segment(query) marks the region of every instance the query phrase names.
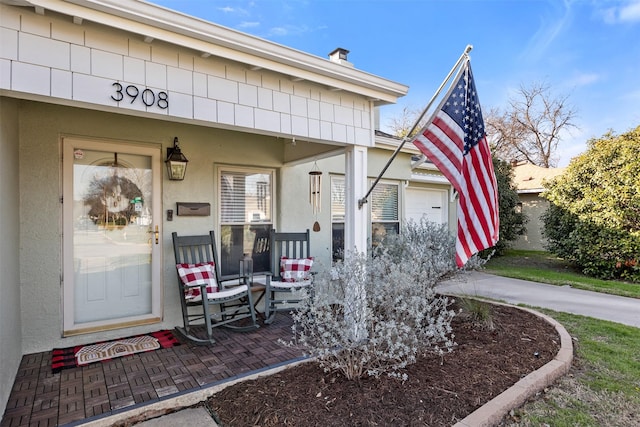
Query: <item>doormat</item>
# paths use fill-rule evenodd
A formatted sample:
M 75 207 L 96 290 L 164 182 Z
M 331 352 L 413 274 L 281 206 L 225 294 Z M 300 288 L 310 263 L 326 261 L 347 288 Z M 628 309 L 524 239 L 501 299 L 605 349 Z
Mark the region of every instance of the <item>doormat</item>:
M 111 359 L 128 355 L 155 350 L 159 348 L 168 348 L 179 345 L 180 343 L 170 330 L 162 330 L 146 334 L 140 335 L 87 345 L 81 345 L 67 348 L 53 349 L 52 354 L 52 372 L 56 373 L 62 370 L 87 365 L 94 362 L 110 360 Z

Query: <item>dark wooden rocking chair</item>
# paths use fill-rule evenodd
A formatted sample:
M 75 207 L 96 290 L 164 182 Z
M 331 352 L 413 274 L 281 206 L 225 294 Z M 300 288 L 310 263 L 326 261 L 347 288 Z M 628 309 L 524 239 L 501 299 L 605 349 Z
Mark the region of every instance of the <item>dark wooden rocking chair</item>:
M 212 230 L 208 235 L 186 236 L 178 236 L 175 231 L 172 235 L 184 327 L 175 327 L 179 333 L 188 339 L 200 344 L 212 344 L 216 342 L 213 336 L 213 328 L 224 327 L 239 331 L 248 331 L 258 328 L 251 293 L 246 284 L 241 284 L 238 277 L 227 277 L 221 278 L 214 233 Z M 201 325 L 203 319 L 207 332 L 207 339 L 200 338 L 193 333 L 192 326 Z M 232 281 L 233 285 L 225 286 L 224 282 Z
M 310 234 L 308 228 L 305 232 L 277 232 L 271 229 L 270 236 L 270 248 L 271 252 L 270 273 L 266 275 L 265 307 L 265 324 L 272 323 L 277 312 L 285 311 L 290 313 L 293 304 L 300 302 L 299 296 L 295 296 L 295 292 L 311 286 L 313 278 L 309 271 L 313 262 L 310 253 Z

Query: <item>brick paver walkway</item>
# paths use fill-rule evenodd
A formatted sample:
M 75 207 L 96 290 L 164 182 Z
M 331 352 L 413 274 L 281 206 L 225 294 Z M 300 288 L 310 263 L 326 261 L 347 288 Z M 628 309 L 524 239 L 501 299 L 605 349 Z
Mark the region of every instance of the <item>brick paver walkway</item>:
M 277 342 L 279 338 L 287 339 L 291 337 L 291 319 L 285 315 L 278 315 L 272 325 L 263 325 L 255 331 L 240 333 L 222 329 L 216 332 L 216 344 L 209 346 L 199 346 L 185 340 L 177 334 L 183 345 L 123 357 L 66 370 L 55 374 L 51 373 L 51 351 L 26 355 L 22 358 L 0 427 L 77 425 L 93 419 L 104 417 L 186 392 L 204 388 L 235 378 L 301 358 L 301 352 L 284 347 Z

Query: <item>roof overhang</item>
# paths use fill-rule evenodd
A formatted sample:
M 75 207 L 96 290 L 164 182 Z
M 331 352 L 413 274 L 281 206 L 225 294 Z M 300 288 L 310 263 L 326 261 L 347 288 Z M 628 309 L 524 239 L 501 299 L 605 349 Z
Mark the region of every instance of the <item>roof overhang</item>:
M 519 194 L 539 194 L 545 191 L 545 189 L 543 188 L 535 188 L 533 189 L 525 189 L 517 190 L 515 191 Z
M 413 181 L 426 183 L 437 184 L 445 184 L 450 185 L 450 183 L 445 176 L 441 175 L 432 174 L 426 173 L 420 173 L 412 172 L 411 176 L 411 180 Z
M 44 13 L 48 10 L 71 16 L 76 24 L 86 20 L 121 29 L 140 35 L 144 41 L 160 40 L 195 50 L 205 57 L 211 55 L 246 64 L 253 69 L 266 69 L 287 75 L 294 79 L 301 79 L 323 85 L 333 90 L 344 90 L 367 97 L 375 105 L 394 103 L 408 92 L 407 86 L 313 55 L 215 24 L 140 0 L 0 0 L 0 3 L 12 5 L 34 7 L 38 13 Z

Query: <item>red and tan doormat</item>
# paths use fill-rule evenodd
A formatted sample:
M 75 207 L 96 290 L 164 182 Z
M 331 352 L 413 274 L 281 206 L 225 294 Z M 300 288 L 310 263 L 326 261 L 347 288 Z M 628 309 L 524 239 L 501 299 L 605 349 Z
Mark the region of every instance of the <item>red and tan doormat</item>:
M 83 345 L 65 348 L 53 349 L 52 354 L 52 372 L 56 373 L 62 370 L 97 362 L 142 352 L 151 351 L 161 348 L 168 348 L 181 344 L 170 330 L 162 330 L 146 334 L 118 339 L 87 345 Z

